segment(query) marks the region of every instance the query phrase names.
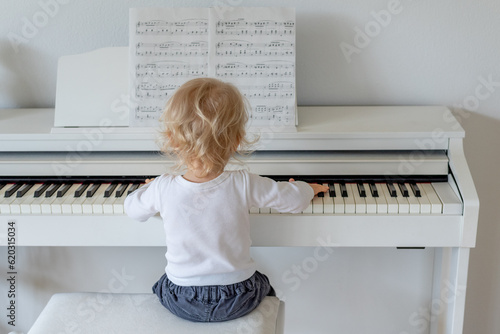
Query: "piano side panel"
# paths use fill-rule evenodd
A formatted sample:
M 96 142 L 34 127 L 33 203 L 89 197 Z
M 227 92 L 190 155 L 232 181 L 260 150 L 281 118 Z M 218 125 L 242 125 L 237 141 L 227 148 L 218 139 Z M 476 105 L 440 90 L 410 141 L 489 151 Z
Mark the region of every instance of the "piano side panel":
M 449 157 L 449 164 L 461 194 L 464 208 L 463 212 L 464 216 L 464 222 L 461 240 L 461 247 L 475 247 L 478 223 L 479 205 L 479 200 L 469 168 L 464 154 L 463 145 L 463 141 L 460 139 L 450 139 L 448 155 Z

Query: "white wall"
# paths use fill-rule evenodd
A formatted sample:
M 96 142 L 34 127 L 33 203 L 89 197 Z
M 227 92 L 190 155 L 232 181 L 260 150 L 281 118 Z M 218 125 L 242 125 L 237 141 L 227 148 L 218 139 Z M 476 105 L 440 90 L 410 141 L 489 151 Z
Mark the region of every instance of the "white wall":
M 62 55 L 80 53 L 107 46 L 128 46 L 128 8 L 146 6 L 215 6 L 222 3 L 255 6 L 294 6 L 297 10 L 297 92 L 299 105 L 345 105 L 437 104 L 452 106 L 466 131 L 465 150 L 481 201 L 477 247 L 471 254 L 465 324 L 465 333 L 500 333 L 500 319 L 497 315 L 500 304 L 500 235 L 498 193 L 500 186 L 497 167 L 500 163 L 500 41 L 495 33 L 500 31 L 500 2 L 492 0 L 478 1 L 402 1 L 370 0 L 244 1 L 236 0 L 204 1 L 75 1 L 51 0 L 2 2 L 0 16 L 0 108 L 25 107 L 50 107 L 54 106 L 57 58 Z M 392 250 L 337 250 L 294 291 L 291 284 L 283 281 L 282 274 L 311 256 L 312 249 L 254 249 L 252 253 L 288 297 L 287 312 L 297 314 L 301 299 L 306 302 L 304 319 L 289 319 L 289 328 L 298 333 L 330 333 L 325 322 L 332 319 L 332 327 L 344 333 L 418 333 L 409 323 L 408 315 L 425 306 L 429 298 L 423 292 L 429 283 L 429 263 L 433 250 L 403 253 Z M 124 287 L 124 291 L 146 291 L 162 269 L 157 263 L 163 261 L 162 249 L 74 249 L 60 248 L 48 249 L 31 248 L 19 250 L 20 297 L 23 303 L 16 330 L 26 332 L 50 294 L 57 291 L 106 290 L 115 273 L 123 268 L 135 278 Z M 322 297 L 331 298 L 330 308 L 321 312 L 322 317 L 311 322 L 309 331 L 303 327 L 314 301 Z M 394 11 L 379 30 L 370 30 L 372 37 L 362 40 L 356 31 L 376 27 L 374 14 L 390 8 Z M 410 291 L 410 305 L 399 305 L 395 296 Z M 341 49 L 346 43 L 358 48 L 346 58 Z M 397 310 L 399 317 L 385 318 L 380 309 Z M 319 292 L 312 288 L 322 283 L 331 285 L 330 291 Z M 0 325 L 2 333 L 14 329 L 7 326 L 2 311 Z M 366 309 L 350 309 L 357 301 L 366 301 Z M 334 315 L 347 311 L 352 316 L 345 319 Z M 386 273 L 381 276 L 372 268 L 381 268 Z M 0 260 L 0 268 L 5 272 L 5 260 Z M 397 279 L 402 277 L 406 284 L 404 289 Z M 26 28 L 32 23 L 40 25 L 35 29 Z M 2 278 L 2 297 L 3 301 L 5 283 Z M 389 300 L 381 301 L 388 291 Z M 363 319 L 357 319 L 353 313 L 359 313 Z M 379 281 L 377 286 L 370 285 L 373 280 Z

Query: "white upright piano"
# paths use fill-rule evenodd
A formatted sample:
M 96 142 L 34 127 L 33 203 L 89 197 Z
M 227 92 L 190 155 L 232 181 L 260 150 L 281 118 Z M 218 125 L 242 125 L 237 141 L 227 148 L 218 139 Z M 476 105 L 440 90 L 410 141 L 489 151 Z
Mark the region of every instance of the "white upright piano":
M 435 106 L 338 106 L 299 106 L 297 132 L 263 132 L 256 151 L 244 159 L 246 169 L 279 180 L 295 179 L 328 184 L 331 191 L 313 199 L 309 208 L 301 214 L 278 213 L 268 208 L 254 208 L 250 211 L 253 246 L 325 246 L 338 247 L 364 247 L 435 248 L 432 295 L 438 299 L 444 290 L 448 291 L 446 303 L 433 303 L 434 310 L 429 332 L 433 334 L 460 334 L 463 328 L 469 252 L 475 246 L 478 217 L 479 202 L 463 150 L 464 131 L 447 107 Z M 127 193 L 142 185 L 145 178 L 167 172 L 171 162 L 158 153 L 154 131 L 106 127 L 69 128 L 54 130 L 55 109 L 14 109 L 0 111 L 0 215 L 1 222 L 16 221 L 18 246 L 164 246 L 161 217 L 153 217 L 146 224 L 133 221 L 123 213 L 123 202 Z M 242 168 L 235 163 L 229 168 Z M 0 242 L 4 246 L 7 242 L 4 237 Z

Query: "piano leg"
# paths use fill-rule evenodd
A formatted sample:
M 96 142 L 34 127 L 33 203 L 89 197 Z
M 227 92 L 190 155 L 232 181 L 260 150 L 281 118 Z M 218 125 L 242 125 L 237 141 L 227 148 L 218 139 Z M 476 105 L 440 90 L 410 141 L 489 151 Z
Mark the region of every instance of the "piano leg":
M 433 285 L 432 298 L 430 310 L 430 334 L 462 334 L 463 330 L 466 290 L 470 248 L 435 248 Z

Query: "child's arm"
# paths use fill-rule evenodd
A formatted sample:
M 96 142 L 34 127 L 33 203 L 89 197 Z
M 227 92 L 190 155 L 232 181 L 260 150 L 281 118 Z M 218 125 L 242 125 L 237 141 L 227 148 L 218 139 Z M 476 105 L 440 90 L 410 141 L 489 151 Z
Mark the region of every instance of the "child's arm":
M 156 181 L 158 182 L 152 182 L 156 179 L 147 179 L 145 185 L 144 185 L 126 197 L 124 204 L 124 208 L 127 215 L 131 218 L 141 221 L 145 221 L 156 214 L 158 211 L 159 192 L 158 190 L 159 182 L 158 178 Z
M 326 186 L 319 184 L 313 183 L 309 183 L 309 185 L 313 188 L 314 194 L 315 195 L 316 195 L 321 192 L 325 192 L 329 190 L 328 186 Z M 293 182 L 295 181 L 292 177 L 291 179 L 290 177 L 289 182 Z
M 249 177 L 248 182 L 249 207 L 268 208 L 273 208 L 280 212 L 299 213 L 306 209 L 317 192 L 323 191 L 325 187 L 320 185 L 311 185 L 302 181 L 288 180 L 291 182 L 277 182 L 269 178 L 259 176 L 255 174 L 248 173 Z

